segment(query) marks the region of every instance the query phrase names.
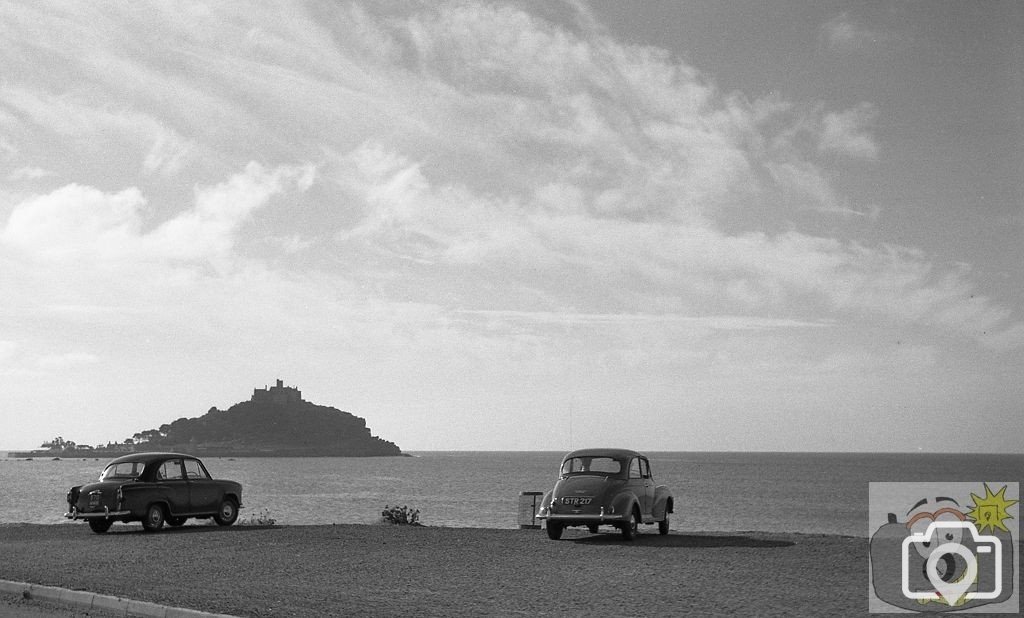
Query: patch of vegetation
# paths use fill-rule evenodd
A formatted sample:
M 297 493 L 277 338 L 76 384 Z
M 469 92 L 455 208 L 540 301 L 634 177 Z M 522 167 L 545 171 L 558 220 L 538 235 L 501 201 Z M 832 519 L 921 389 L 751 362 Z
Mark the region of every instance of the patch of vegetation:
M 399 525 L 406 525 L 419 526 L 424 525 L 419 522 L 420 511 L 417 509 L 411 509 L 407 506 L 392 506 L 386 505 L 382 513 L 382 522 Z
M 268 509 L 264 508 L 259 512 L 250 513 L 247 517 L 238 519 L 236 523 L 239 525 L 258 526 L 272 526 L 276 524 L 276 520 L 270 513 Z

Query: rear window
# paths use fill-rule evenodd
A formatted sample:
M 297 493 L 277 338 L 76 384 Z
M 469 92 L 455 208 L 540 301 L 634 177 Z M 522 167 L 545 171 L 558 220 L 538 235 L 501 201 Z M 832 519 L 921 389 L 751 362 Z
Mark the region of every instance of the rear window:
M 129 479 L 138 478 L 142 473 L 145 467 L 145 462 L 137 461 L 130 461 L 111 464 L 106 467 L 100 476 L 101 481 L 117 479 Z
M 622 465 L 620 461 L 610 457 L 596 456 L 594 457 L 573 457 L 565 460 L 562 465 L 561 471 L 561 475 L 578 474 L 613 475 L 620 473 L 622 469 Z
M 164 462 L 158 469 L 156 476 L 157 480 L 181 480 L 184 478 L 182 470 L 182 459 L 172 459 Z

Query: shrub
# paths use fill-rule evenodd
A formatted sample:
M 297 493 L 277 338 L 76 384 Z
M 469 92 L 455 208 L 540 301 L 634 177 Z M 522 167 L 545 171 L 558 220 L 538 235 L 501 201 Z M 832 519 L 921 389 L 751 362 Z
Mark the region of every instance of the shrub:
M 406 506 L 386 506 L 382 513 L 382 522 L 400 525 L 407 525 L 418 526 L 422 525 L 419 521 L 419 509 L 413 510 Z
M 237 524 L 239 525 L 262 526 L 272 526 L 276 524 L 276 519 L 270 514 L 268 509 L 264 508 L 263 510 L 257 513 L 251 513 L 245 518 L 238 519 Z

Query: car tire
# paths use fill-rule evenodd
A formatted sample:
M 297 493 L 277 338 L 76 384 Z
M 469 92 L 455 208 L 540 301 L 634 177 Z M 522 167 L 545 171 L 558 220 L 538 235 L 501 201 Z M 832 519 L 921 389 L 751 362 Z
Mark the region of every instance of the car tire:
M 660 535 L 668 535 L 670 527 L 670 523 L 669 514 L 666 512 L 663 520 L 658 522 L 658 531 Z
M 161 529 L 165 521 L 165 512 L 163 506 L 159 504 L 151 504 L 147 509 L 142 521 L 143 526 L 146 531 L 155 532 Z
M 621 528 L 622 537 L 624 540 L 631 541 L 638 535 L 639 517 L 636 509 L 634 508 L 631 513 L 628 522 L 624 523 Z
M 238 507 L 234 500 L 227 498 L 222 501 L 218 510 L 214 517 L 217 524 L 221 526 L 229 526 L 236 522 L 238 515 Z
M 109 519 L 90 519 L 88 522 L 89 526 L 94 533 L 101 534 L 107 532 L 112 525 L 113 521 Z
M 185 524 L 188 518 L 184 517 L 171 517 L 167 519 L 167 524 L 173 527 L 179 527 Z
M 558 540 L 561 538 L 564 527 L 561 523 L 554 523 L 549 521 L 546 526 L 547 533 L 548 537 L 552 540 Z

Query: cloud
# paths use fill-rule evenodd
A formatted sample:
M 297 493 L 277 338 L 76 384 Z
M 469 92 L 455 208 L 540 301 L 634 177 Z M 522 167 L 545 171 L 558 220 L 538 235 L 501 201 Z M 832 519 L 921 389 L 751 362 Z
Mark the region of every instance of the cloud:
M 435 344 L 455 352 L 468 319 L 475 337 L 489 310 L 526 354 L 536 344 L 531 330 L 568 322 L 670 330 L 685 340 L 694 333 L 756 333 L 873 323 L 930 328 L 940 336 L 978 337 L 978 324 L 1014 339 L 1007 311 L 991 298 L 974 298 L 973 273 L 912 248 L 851 241 L 844 226 L 853 216 L 870 222 L 881 206 L 865 207 L 839 189 L 844 164 L 874 164 L 885 156 L 873 129 L 878 110 L 868 101 L 845 110 L 775 96 L 757 100 L 718 91 L 710 78 L 663 50 L 623 43 L 601 28 L 552 21 L 507 5 L 460 3 L 423 5 L 372 3 L 280 13 L 213 5 L 201 19 L 179 11 L 111 11 L 102 19 L 55 19 L 42 11 L 31 19 L 52 32 L 95 21 L 94 40 L 62 46 L 10 45 L 2 60 L 14 68 L 69 66 L 66 71 L 7 82 L 0 88 L 5 149 L 14 159 L 34 144 L 59 143 L 66 151 L 33 163 L 79 181 L 15 203 L 0 233 L 1 276 L 45 307 L 107 307 L 130 323 L 192 328 L 208 334 L 280 328 L 301 338 L 323 328 L 335 337 Z M 833 49 L 853 49 L 872 34 L 845 14 L 823 26 L 823 37 Z M 44 283 L 69 264 L 71 293 L 55 294 Z M 84 310 L 63 312 L 55 320 L 115 321 Z M 503 346 L 481 335 L 464 344 L 499 354 Z M 827 218 L 830 231 L 802 226 L 808 217 Z
M 284 166 L 268 171 L 255 162 L 250 162 L 243 173 L 237 174 L 227 181 L 215 186 L 196 189 L 194 208 L 162 224 L 144 239 L 145 251 L 157 257 L 188 260 L 228 257 L 235 241 L 235 235 L 240 225 L 248 219 L 254 210 L 262 206 L 274 195 L 280 193 L 289 187 L 293 190 L 304 191 L 312 184 L 315 173 L 314 166 Z
M 639 324 L 650 325 L 666 325 L 691 326 L 702 329 L 729 331 L 743 331 L 788 328 L 819 328 L 828 326 L 828 322 L 770 318 L 758 316 L 717 315 L 713 316 L 691 316 L 668 314 L 591 314 L 567 312 L 537 312 L 498 310 L 457 310 L 454 314 L 490 318 L 495 318 L 512 322 L 525 322 L 564 325 L 599 325 L 604 324 L 633 325 Z
M 882 38 L 880 34 L 864 26 L 848 14 L 844 12 L 825 22 L 821 27 L 821 36 L 828 47 L 834 50 L 846 52 L 862 50 L 877 45 Z
M 15 342 L 7 340 L 0 340 L 0 363 L 5 363 L 14 356 L 18 348 L 17 344 Z
M 1011 324 L 1004 329 L 991 331 L 983 331 L 980 337 L 981 342 L 986 348 L 997 351 L 1003 351 L 1024 349 L 1024 322 L 1017 322 Z
M 30 181 L 48 177 L 53 175 L 54 173 L 48 170 L 36 167 L 21 167 L 11 172 L 7 178 L 10 181 L 16 182 L 28 180 Z
M 45 195 L 29 199 L 15 206 L 6 224 L 0 231 L 0 243 L 44 259 L 72 258 L 84 255 L 103 255 L 112 252 L 120 252 L 125 245 L 133 244 L 140 230 L 142 222 L 140 212 L 146 202 L 138 189 L 129 189 L 113 194 L 108 194 L 94 188 L 72 183 Z
M 872 160 L 877 160 L 879 153 L 879 148 L 874 138 L 867 132 L 877 115 L 875 107 L 868 103 L 863 103 L 855 108 L 841 112 L 831 112 L 825 115 L 822 121 L 823 125 L 820 136 L 819 149 L 825 152 L 837 152 L 851 157 Z
M 113 194 L 77 184 L 67 185 L 48 194 L 28 199 L 15 206 L 6 224 L 0 230 L 0 244 L 17 249 L 25 255 L 44 260 L 209 260 L 229 257 L 239 226 L 274 195 L 288 189 L 302 191 L 309 187 L 315 175 L 313 166 L 283 166 L 269 171 L 254 162 L 246 166 L 245 171 L 218 185 L 198 188 L 195 193 L 195 205 L 149 231 L 145 231 L 147 202 L 138 188 L 129 188 Z
M 795 204 L 807 204 L 809 209 L 832 213 L 852 213 L 845 198 L 834 189 L 833 184 L 819 167 L 803 162 L 796 161 L 781 163 L 768 162 L 765 167 L 774 181 L 782 190 L 788 202 Z
M 181 137 L 176 131 L 158 128 L 151 148 L 147 153 L 143 162 L 144 170 L 151 173 L 155 172 L 168 176 L 172 176 L 178 173 L 185 162 L 195 149 L 194 141 Z
M 83 352 L 69 352 L 67 353 L 45 356 L 39 359 L 38 364 L 43 368 L 47 369 L 68 368 L 80 365 L 91 365 L 99 362 L 100 358 L 95 354 Z
M 905 324 L 927 324 L 961 336 L 974 336 L 980 325 L 996 329 L 1010 314 L 990 300 L 975 295 L 968 268 L 939 266 L 921 251 L 893 246 L 870 246 L 791 231 L 774 235 L 762 233 L 727 234 L 709 225 L 668 221 L 627 221 L 588 214 L 582 188 L 565 184 L 543 188 L 532 199 L 508 201 L 477 195 L 464 186 L 437 186 L 424 174 L 422 165 L 374 144 L 351 153 L 352 166 L 344 180 L 350 194 L 364 209 L 363 221 L 338 238 L 343 243 L 358 241 L 370 247 L 386 247 L 391 255 L 439 268 L 443 272 L 501 272 L 507 284 L 519 283 L 555 305 L 605 307 L 619 315 L 647 315 L 641 307 L 656 307 L 665 315 L 719 314 L 736 306 L 760 316 L 817 311 L 825 315 L 870 316 Z M 818 203 L 832 203 L 837 210 L 846 206 L 812 175 L 800 178 L 801 169 L 780 166 L 777 173 L 794 175 L 778 180 L 814 193 Z M 565 272 L 573 272 L 573 282 L 564 281 Z M 469 295 L 466 302 L 487 302 Z

